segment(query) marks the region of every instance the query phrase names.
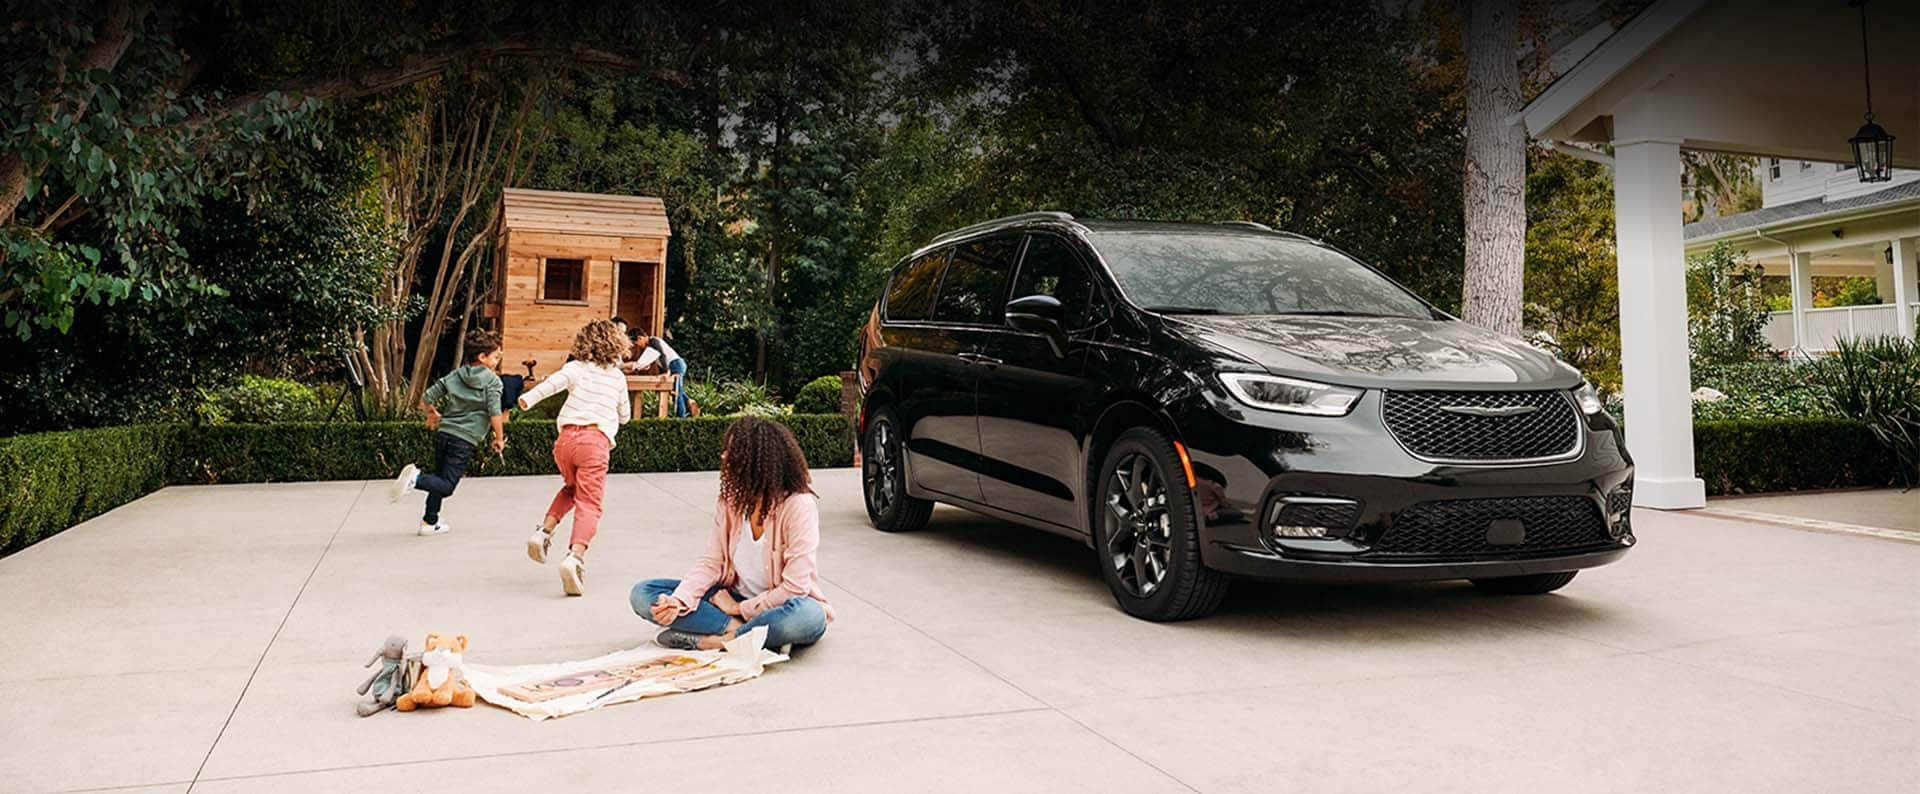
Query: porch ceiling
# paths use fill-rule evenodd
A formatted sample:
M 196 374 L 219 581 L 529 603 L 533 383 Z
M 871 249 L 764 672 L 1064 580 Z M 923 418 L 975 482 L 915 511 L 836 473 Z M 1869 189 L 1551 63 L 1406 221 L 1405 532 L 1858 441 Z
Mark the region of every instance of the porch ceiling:
M 1673 140 L 1690 149 L 1840 162 L 1853 159 L 1847 141 L 1861 124 L 1864 110 L 1859 16 L 1844 0 L 1658 0 L 1575 66 L 1522 112 L 1530 135 L 1546 140 L 1606 142 L 1646 139 Z M 1868 6 L 1876 118 L 1895 138 L 1895 163 L 1903 167 L 1920 167 L 1920 14 L 1910 0 L 1881 0 Z

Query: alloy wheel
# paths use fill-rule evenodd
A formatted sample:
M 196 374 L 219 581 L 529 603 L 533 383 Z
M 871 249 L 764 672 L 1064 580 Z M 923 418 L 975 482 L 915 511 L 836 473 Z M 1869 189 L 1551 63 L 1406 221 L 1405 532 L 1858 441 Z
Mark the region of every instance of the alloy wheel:
M 899 465 L 898 442 L 891 429 L 891 423 L 881 419 L 874 424 L 870 447 L 864 463 L 866 492 L 869 504 L 875 513 L 883 515 L 890 511 L 897 500 L 897 490 L 899 481 Z
M 1166 484 L 1156 463 L 1146 454 L 1134 453 L 1122 459 L 1112 472 L 1107 488 L 1107 507 L 1104 516 L 1107 559 L 1126 590 L 1136 597 L 1148 597 L 1159 587 L 1169 568 L 1172 529 Z

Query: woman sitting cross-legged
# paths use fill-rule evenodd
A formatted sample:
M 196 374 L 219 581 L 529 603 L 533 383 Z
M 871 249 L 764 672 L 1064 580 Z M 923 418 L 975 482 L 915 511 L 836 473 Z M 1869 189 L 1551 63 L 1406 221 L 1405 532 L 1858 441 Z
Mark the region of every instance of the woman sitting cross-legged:
M 683 579 L 654 579 L 638 583 L 629 597 L 635 613 L 666 629 L 655 640 L 660 646 L 685 650 L 714 650 L 734 637 L 761 626 L 767 628 L 766 648 L 813 644 L 821 638 L 834 613 L 817 586 L 818 511 L 804 455 L 792 433 L 782 424 L 755 418 L 740 418 L 727 429 L 721 456 L 720 490 L 713 529 L 705 552 Z

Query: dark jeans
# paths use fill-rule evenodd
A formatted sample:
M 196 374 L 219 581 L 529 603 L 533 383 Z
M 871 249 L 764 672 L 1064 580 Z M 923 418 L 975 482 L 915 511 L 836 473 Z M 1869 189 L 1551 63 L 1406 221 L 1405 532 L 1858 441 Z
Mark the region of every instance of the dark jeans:
M 452 494 L 476 451 L 475 446 L 448 433 L 438 431 L 434 438 L 434 463 L 432 472 L 423 471 L 417 477 L 416 488 L 427 493 L 423 522 L 427 524 L 438 524 L 442 500 Z
M 671 417 L 687 417 L 689 413 L 687 398 L 684 387 L 684 376 L 687 370 L 687 366 L 684 359 L 677 358 L 668 363 L 667 368 L 668 372 L 676 376 L 675 385 L 675 391 L 672 401 Z

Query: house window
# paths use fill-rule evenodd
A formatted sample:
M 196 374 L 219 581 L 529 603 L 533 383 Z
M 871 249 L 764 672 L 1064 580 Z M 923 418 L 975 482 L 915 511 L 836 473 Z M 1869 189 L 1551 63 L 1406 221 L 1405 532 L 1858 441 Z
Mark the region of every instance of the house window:
M 1770 181 L 1781 179 L 1781 162 L 1779 158 L 1769 158 L 1768 163 L 1768 177 Z
M 586 278 L 585 259 L 545 259 L 540 300 L 549 301 L 584 302 L 586 298 L 585 282 Z

